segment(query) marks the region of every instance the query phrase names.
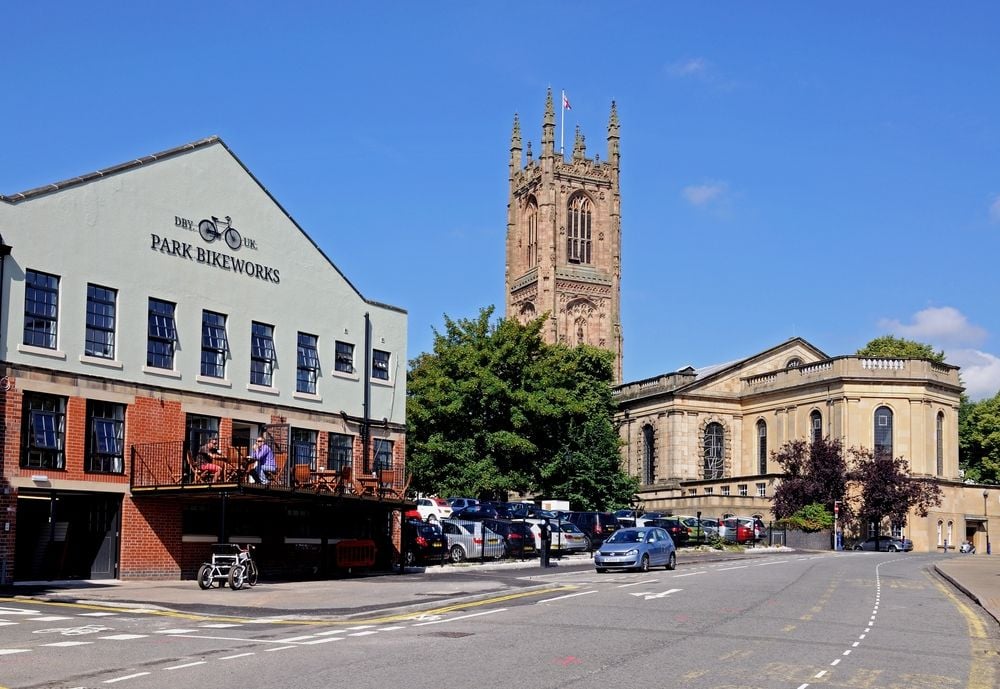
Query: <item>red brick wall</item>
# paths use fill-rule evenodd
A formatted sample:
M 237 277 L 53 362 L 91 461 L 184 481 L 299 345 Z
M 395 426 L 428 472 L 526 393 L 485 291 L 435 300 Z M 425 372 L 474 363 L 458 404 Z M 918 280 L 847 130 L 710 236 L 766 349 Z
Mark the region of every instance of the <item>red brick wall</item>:
M 181 531 L 181 503 L 173 500 L 146 500 L 137 504 L 129 497 L 123 501 L 122 518 L 120 568 L 119 577 L 123 579 L 180 579 L 182 546 Z

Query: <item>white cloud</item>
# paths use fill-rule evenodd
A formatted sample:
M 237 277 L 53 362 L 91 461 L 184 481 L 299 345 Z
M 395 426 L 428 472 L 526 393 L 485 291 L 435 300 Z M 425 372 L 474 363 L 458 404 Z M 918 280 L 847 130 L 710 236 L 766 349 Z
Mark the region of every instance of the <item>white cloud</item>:
M 961 367 L 960 375 L 966 389 L 966 393 L 973 401 L 977 401 L 992 397 L 1000 390 L 1000 357 L 973 349 L 957 349 L 946 352 L 946 359 L 948 363 Z
M 703 58 L 697 57 L 679 61 L 667 66 L 667 73 L 672 76 L 680 78 L 693 77 L 704 77 L 708 73 L 709 65 L 707 61 Z
M 992 222 L 1000 223 L 1000 193 L 993 199 L 989 209 L 989 215 Z
M 986 339 L 988 333 L 982 328 L 970 323 L 964 314 L 952 307 L 927 308 L 916 313 L 911 324 L 906 324 L 894 319 L 883 319 L 879 321 L 879 327 L 889 330 L 892 334 L 929 343 L 935 346 L 954 345 L 978 345 Z
M 705 206 L 713 202 L 718 202 L 723 200 L 728 190 L 728 185 L 723 182 L 717 182 L 707 184 L 686 186 L 682 191 L 683 197 L 691 204 L 698 207 Z

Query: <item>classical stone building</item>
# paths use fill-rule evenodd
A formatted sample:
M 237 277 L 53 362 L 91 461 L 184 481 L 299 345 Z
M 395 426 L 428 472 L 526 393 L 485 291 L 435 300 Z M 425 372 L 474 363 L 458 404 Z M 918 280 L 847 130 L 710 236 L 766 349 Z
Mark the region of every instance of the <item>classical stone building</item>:
M 801 338 L 796 338 L 735 362 L 698 369 L 688 368 L 619 386 L 614 390 L 619 406 L 623 467 L 640 481 L 644 509 L 705 516 L 753 515 L 771 519 L 771 501 L 782 474 L 771 453 L 790 440 L 828 437 L 841 440 L 845 448 L 862 447 L 906 458 L 913 476 L 934 480 L 942 487 L 945 499 L 924 518 L 912 513 L 905 525 L 882 524 L 883 530 L 900 531 L 915 542 L 915 550 L 932 551 L 969 540 L 985 553 L 989 517 L 995 534 L 1000 533 L 997 504 L 1000 491 L 963 483 L 958 460 L 958 413 L 962 388 L 958 367 L 917 359 L 876 359 L 851 356 L 830 357 Z
M 611 350 L 615 356 L 615 381 L 622 380 L 622 336 L 620 314 L 621 237 L 619 175 L 619 121 L 613 101 L 607 131 L 607 161 L 587 157 L 584 135 L 577 129 L 569 161 L 555 145 L 555 115 L 551 90 L 548 91 L 543 121 L 540 158 L 534 160 L 529 141 L 524 163 L 519 118 L 515 115 L 510 151 L 508 215 L 506 245 L 506 316 L 524 323 L 543 315 L 548 318 L 541 334 L 548 343 L 587 344 Z

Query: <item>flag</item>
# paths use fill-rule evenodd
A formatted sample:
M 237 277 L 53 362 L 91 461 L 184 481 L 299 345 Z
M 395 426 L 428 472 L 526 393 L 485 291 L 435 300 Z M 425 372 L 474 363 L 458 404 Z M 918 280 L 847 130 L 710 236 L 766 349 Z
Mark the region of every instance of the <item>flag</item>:
M 564 110 L 571 110 L 570 102 L 564 91 L 562 93 L 562 106 Z

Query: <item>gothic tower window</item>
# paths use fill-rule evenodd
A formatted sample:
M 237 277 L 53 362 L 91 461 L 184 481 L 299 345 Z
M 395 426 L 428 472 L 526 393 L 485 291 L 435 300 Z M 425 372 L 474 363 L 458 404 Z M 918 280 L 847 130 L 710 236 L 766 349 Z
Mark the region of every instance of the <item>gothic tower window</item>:
M 534 267 L 538 263 L 537 213 L 537 205 L 533 197 L 528 203 L 526 213 L 526 229 L 527 233 L 526 260 L 528 268 Z
M 592 205 L 590 199 L 581 193 L 571 199 L 568 206 L 567 229 L 567 260 L 572 263 L 590 264 L 592 260 Z
M 576 345 L 584 344 L 586 342 L 585 338 L 586 322 L 584 319 L 580 318 L 576 320 Z
M 936 419 L 936 472 L 938 476 L 944 476 L 944 459 L 943 444 L 944 422 L 944 412 L 938 412 Z
M 815 443 L 821 440 L 823 436 L 822 419 L 821 413 L 817 410 L 813 410 L 810 415 L 810 436 L 811 442 Z
M 756 426 L 757 430 L 758 468 L 758 473 L 763 475 L 767 473 L 767 428 L 764 420 L 759 420 Z
M 875 410 L 874 425 L 874 447 L 876 458 L 891 458 L 893 453 L 893 411 L 884 405 Z
M 645 425 L 642 430 L 643 444 L 643 483 L 647 485 L 654 483 L 655 479 L 655 434 L 652 425 Z
M 717 422 L 711 422 L 706 428 L 704 434 L 704 479 L 719 479 L 723 477 L 724 471 L 724 431 L 722 425 Z

